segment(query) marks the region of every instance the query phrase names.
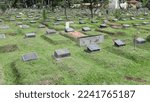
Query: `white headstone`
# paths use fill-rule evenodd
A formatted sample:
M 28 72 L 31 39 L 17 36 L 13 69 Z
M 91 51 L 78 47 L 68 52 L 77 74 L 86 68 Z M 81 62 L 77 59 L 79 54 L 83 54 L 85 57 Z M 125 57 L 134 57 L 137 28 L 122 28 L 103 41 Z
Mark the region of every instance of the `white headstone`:
M 70 28 L 69 25 L 71 23 L 67 22 L 66 23 L 66 27 L 64 28 L 69 29 Z

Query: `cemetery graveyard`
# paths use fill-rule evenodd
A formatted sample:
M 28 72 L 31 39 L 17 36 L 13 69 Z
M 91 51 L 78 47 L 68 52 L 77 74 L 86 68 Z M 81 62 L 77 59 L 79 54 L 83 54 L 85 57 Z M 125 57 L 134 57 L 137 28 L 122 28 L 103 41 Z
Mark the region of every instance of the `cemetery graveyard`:
M 139 15 L 135 16 L 130 12 L 124 13 L 122 15 L 121 19 L 115 18 L 113 10 L 106 19 L 106 14 L 100 16 L 96 16 L 93 18 L 94 20 L 83 14 L 79 15 L 80 12 L 84 12 L 77 9 L 69 10 L 68 11 L 69 16 L 67 20 L 63 13 L 60 10 L 55 13 L 51 12 L 47 12 L 47 19 L 43 23 L 42 12 L 44 11 L 37 9 L 13 9 L 0 16 L 0 80 L 0 84 L 5 84 L 9 85 L 16 84 L 22 84 L 24 85 L 29 84 L 48 85 L 46 84 L 55 85 L 68 85 L 73 84 L 80 85 L 87 84 L 101 85 L 128 84 L 132 85 L 141 84 L 150 84 L 150 12 L 148 9 L 146 17 L 141 11 Z M 130 13 L 130 15 L 126 14 Z

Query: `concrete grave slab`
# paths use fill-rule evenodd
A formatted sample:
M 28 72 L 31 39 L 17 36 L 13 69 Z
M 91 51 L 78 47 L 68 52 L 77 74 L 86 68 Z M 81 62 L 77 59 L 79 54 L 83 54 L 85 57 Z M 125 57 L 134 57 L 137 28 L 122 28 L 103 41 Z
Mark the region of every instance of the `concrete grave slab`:
M 100 51 L 100 47 L 96 44 L 92 44 L 87 46 L 87 51 L 89 52 L 93 52 Z
M 55 34 L 56 32 L 56 30 L 54 29 L 47 29 L 46 32 L 46 34 Z
M 32 52 L 22 55 L 22 60 L 26 62 L 26 61 L 37 60 L 38 58 L 38 57 L 37 53 L 33 52 Z
M 0 39 L 5 39 L 6 38 L 5 34 L 0 34 Z
M 141 37 L 135 39 L 135 40 L 137 44 L 142 44 L 146 42 L 147 41 L 143 38 L 139 38 Z
M 102 43 L 104 40 L 104 35 L 94 35 L 92 36 L 85 36 L 78 38 L 79 42 L 79 45 L 82 46 L 87 46 L 93 44 Z
M 83 27 L 82 30 L 82 31 L 86 32 L 87 31 L 91 31 L 91 28 L 87 27 Z
M 125 46 L 126 45 L 125 42 L 119 39 L 118 40 L 114 40 L 114 45 L 118 47 Z
M 54 55 L 53 55 L 56 60 L 60 60 L 59 59 L 71 56 L 71 55 L 70 51 L 66 48 L 62 49 L 55 50 Z
M 67 28 L 69 29 L 65 29 L 65 32 L 74 32 L 74 29 L 72 28 Z
M 25 34 L 25 38 L 29 38 L 36 37 L 36 34 L 32 32 L 33 33 L 27 33 Z

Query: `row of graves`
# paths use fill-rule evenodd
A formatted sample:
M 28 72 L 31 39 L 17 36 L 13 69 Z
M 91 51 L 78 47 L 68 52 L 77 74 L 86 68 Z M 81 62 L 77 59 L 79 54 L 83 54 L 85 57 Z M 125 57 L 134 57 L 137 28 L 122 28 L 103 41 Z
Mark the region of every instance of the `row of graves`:
M 101 51 L 101 47 L 98 45 L 103 42 L 104 42 L 104 38 L 105 38 L 104 34 L 92 35 L 89 36 L 83 33 L 84 32 L 88 32 L 92 30 L 92 28 L 85 26 L 81 28 L 82 32 L 76 31 L 75 31 L 73 27 L 72 29 L 69 25 L 75 23 L 72 21 L 68 21 L 70 22 L 66 22 L 64 32 L 59 35 L 59 37 L 61 36 L 66 37 L 68 36 L 74 39 L 78 42 L 76 43 L 80 46 L 85 48 L 84 51 L 89 52 L 94 52 Z M 71 52 L 66 48 L 62 48 L 64 49 L 59 49 L 55 50 L 53 55 L 51 56 L 53 57 L 57 60 L 59 60 L 63 58 L 71 56 Z M 104 29 L 110 26 L 110 27 L 120 29 L 124 28 L 126 29 L 132 26 L 128 24 L 124 24 L 117 26 L 119 25 L 111 25 L 110 22 L 109 24 L 110 20 L 104 20 L 102 24 L 99 25 L 99 30 Z M 37 53 L 35 52 L 32 52 L 22 55 L 22 60 L 24 61 L 37 60 L 39 57 Z M 33 17 L 34 13 L 30 13 L 32 14 L 27 14 L 29 20 L 31 18 L 32 20 L 28 21 L 32 24 L 36 24 L 37 22 L 36 20 L 40 19 L 40 15 Z M 44 37 L 47 38 L 47 36 L 51 36 L 57 34 L 58 31 L 54 30 L 56 29 L 47 29 L 45 32 Z M 126 45 L 125 41 L 124 41 L 120 39 L 117 39 L 113 41 L 115 46 L 119 47 L 124 46 Z M 135 39 L 134 38 L 134 42 L 138 44 L 142 44 L 146 42 L 146 39 L 139 37 Z M 16 25 L 20 27 L 22 29 L 28 29 L 31 27 L 28 25 L 24 24 L 21 22 L 16 22 Z M 28 32 L 30 33 L 26 33 L 24 37 L 27 38 L 34 38 L 36 37 L 36 33 L 34 32 Z M 150 23 L 150 22 L 145 22 L 144 19 L 146 18 L 137 18 L 131 17 L 130 20 L 135 20 L 137 19 L 142 20 L 144 21 L 140 24 L 143 25 L 149 25 Z M 26 22 L 27 19 L 21 17 L 25 15 L 22 13 L 18 13 L 20 14 L 16 16 L 17 21 L 19 20 L 23 21 L 25 20 Z M 55 23 L 54 21 L 54 25 L 59 25 L 63 20 L 62 18 L 58 18 L 57 18 Z M 5 25 L 6 26 L 0 25 L 0 29 L 9 29 L 9 26 Z M 0 34 L 0 40 L 6 38 L 5 34 Z M 43 24 L 41 24 L 37 27 L 41 28 L 45 28 L 47 26 Z M 87 23 L 80 19 L 79 20 L 79 24 L 85 24 Z M 91 23 L 92 24 L 98 23 L 98 21 L 94 20 L 92 20 Z M 112 19 L 111 21 L 116 22 L 120 21 L 119 20 L 115 18 L 116 19 Z M 15 21 L 15 19 L 10 18 L 10 22 Z M 2 20 L 0 20 L 0 22 L 5 22 Z M 123 19 L 124 22 L 127 19 Z M 145 16 L 147 15 L 149 14 L 145 14 Z M 48 20 L 45 22 L 49 22 Z M 66 40 L 65 37 L 64 40 Z

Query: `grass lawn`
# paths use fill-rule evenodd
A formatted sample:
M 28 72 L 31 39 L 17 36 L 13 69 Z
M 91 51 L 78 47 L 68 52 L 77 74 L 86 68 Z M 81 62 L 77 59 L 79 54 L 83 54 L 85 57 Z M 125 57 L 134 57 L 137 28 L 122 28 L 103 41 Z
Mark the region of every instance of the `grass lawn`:
M 63 31 L 64 35 L 65 22 L 61 21 L 59 25 L 54 26 L 55 18 L 56 14 L 49 14 L 50 22 L 46 22 L 47 26 L 46 28 L 38 28 L 42 19 L 36 20 L 37 23 L 31 25 L 30 21 L 34 19 L 30 17 L 28 21 L 23 21 L 20 19 L 16 19 L 16 21 L 6 21 L 1 23 L 1 25 L 7 25 L 11 28 L 4 30 L 0 29 L 0 33 L 6 34 L 6 39 L 0 39 L 0 84 L 5 84 L 9 85 L 16 84 L 24 84 L 22 85 L 31 84 L 51 84 L 56 85 L 60 84 L 67 85 L 78 84 L 76 85 L 91 84 L 97 85 L 106 84 L 128 84 L 132 85 L 141 84 L 150 84 L 150 41 L 140 45 L 136 44 L 135 50 L 133 44 L 133 35 L 135 34 L 139 37 L 146 38 L 150 33 L 150 25 L 144 25 L 137 27 L 132 27 L 125 29 L 115 29 L 108 27 L 102 30 L 111 32 L 116 34 L 110 34 L 98 31 L 95 29 L 100 29 L 99 26 L 104 18 L 95 18 L 99 23 L 91 23 L 88 18 L 84 18 L 84 21 L 88 23 L 84 24 L 78 24 L 79 19 L 71 16 L 70 20 L 75 20 L 75 23 L 70 25 L 72 28 L 85 34 L 85 35 L 89 35 L 104 34 L 105 38 L 104 42 L 99 44 L 101 51 L 92 53 L 87 53 L 84 51 L 85 47 L 80 47 L 76 42 L 61 34 Z M 57 61 L 52 57 L 54 51 L 62 48 L 67 48 L 71 52 L 71 56 L 67 58 Z M 21 56 L 30 52 L 36 52 L 38 55 L 38 59 L 33 61 L 23 62 Z M 121 39 L 125 41 L 127 45 L 123 47 L 116 47 L 112 44 L 114 39 Z M 118 21 L 114 23 L 120 24 L 124 24 L 141 23 L 144 21 L 138 20 L 132 20 L 128 19 L 127 21 Z M 20 21 L 30 26 L 30 29 L 22 29 L 18 27 L 15 23 Z M 56 34 L 49 35 L 45 35 L 47 28 L 52 28 L 58 31 Z M 30 32 L 36 32 L 36 38 L 24 38 L 25 34 Z M 86 26 L 90 27 L 92 30 L 88 32 L 82 32 L 82 27 Z M 150 20 L 146 18 L 145 22 L 150 22 Z M 22 17 L 26 18 L 28 16 L 24 15 Z M 6 15 L 3 15 L 3 20 Z M 64 19 L 66 17 L 61 17 Z M 14 17 L 14 14 L 11 15 Z

